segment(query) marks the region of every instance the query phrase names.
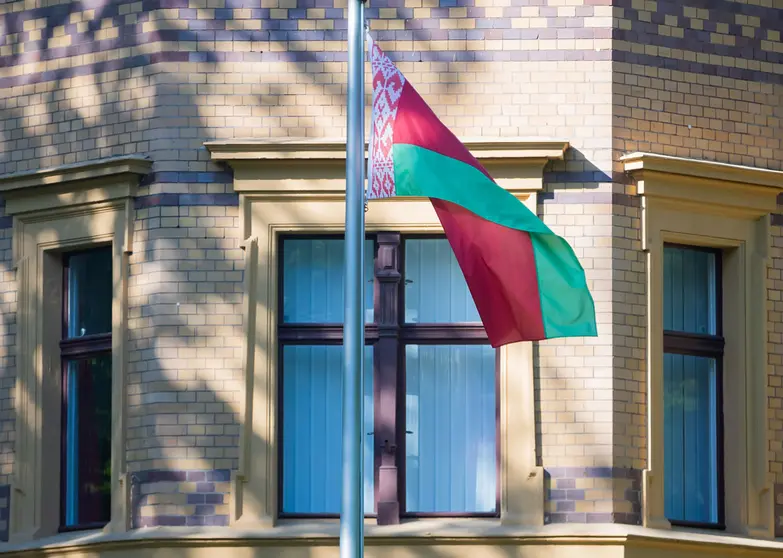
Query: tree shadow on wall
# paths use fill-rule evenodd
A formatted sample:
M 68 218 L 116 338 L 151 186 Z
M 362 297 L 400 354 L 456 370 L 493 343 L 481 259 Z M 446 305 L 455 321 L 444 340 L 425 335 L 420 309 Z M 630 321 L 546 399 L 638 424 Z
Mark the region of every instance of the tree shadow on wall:
M 190 29 L 190 21 L 200 21 L 189 11 L 174 20 L 151 19 L 148 12 L 131 12 L 131 2 L 70 3 L 39 10 L 46 20 L 37 45 L 3 58 L 8 67 L 67 56 L 84 55 L 92 49 L 141 48 L 158 41 L 192 43 L 201 40 L 210 43 L 229 38 L 217 33 L 230 33 L 232 40 L 251 44 L 249 55 L 238 58 L 213 50 L 190 52 L 155 52 L 21 76 L 14 83 L 13 95 L 2 98 L 6 126 L 0 130 L 3 139 L 0 166 L 6 173 L 128 154 L 142 154 L 154 159 L 153 173 L 140 190 L 140 196 L 169 189 L 160 173 L 181 172 L 168 164 L 184 158 L 201 162 L 206 170 L 219 174 L 223 169 L 209 162 L 207 152 L 193 148 L 192 143 L 231 136 L 231 130 L 214 128 L 200 113 L 202 95 L 214 93 L 214 89 L 194 87 L 156 62 L 193 62 L 207 64 L 205 74 L 219 76 L 219 64 L 226 62 L 252 63 L 267 59 L 290 63 L 298 72 L 291 81 L 321 87 L 308 64 L 331 61 L 314 50 L 289 51 L 290 43 L 301 38 L 281 20 L 261 19 L 262 30 L 225 29 L 228 13 L 215 9 L 216 29 Z M 189 292 L 160 293 L 161 297 L 134 297 L 130 307 L 152 323 L 142 337 L 131 330 L 130 353 L 147 355 L 143 370 L 135 356 L 130 365 L 129 452 L 147 452 L 162 465 L 155 470 L 175 472 L 178 459 L 167 452 L 177 437 L 167 421 L 174 415 L 206 413 L 207 405 L 222 405 L 230 420 L 228 437 L 238 439 L 237 401 L 215 386 L 218 373 L 238 374 L 236 367 L 193 366 L 193 380 L 180 377 L 180 370 L 169 362 L 171 349 L 196 349 L 205 338 L 183 313 L 159 315 L 152 310 L 159 305 L 197 306 L 197 313 L 209 313 L 212 305 L 229 305 L 241 314 L 241 279 L 230 293 L 210 292 L 203 300 Z M 190 271 L 179 264 L 183 260 L 162 260 L 164 252 L 193 249 L 182 240 L 212 240 L 210 236 L 184 238 L 175 234 L 137 240 L 141 232 L 176 230 L 184 227 L 156 223 L 137 231 L 133 266 L 169 261 L 154 273 L 164 274 L 166 284 L 187 284 L 206 289 L 209 281 L 191 280 Z M 449 106 L 474 106 L 477 93 L 469 91 L 465 82 L 473 78 L 463 73 L 464 60 L 431 60 L 446 69 L 446 80 L 417 86 L 425 97 L 449 96 Z M 279 77 L 258 74 L 259 82 L 268 79 L 269 93 L 254 97 L 259 104 L 274 107 L 292 94 L 279 83 Z M 598 170 L 572 149 L 560 171 L 554 164 L 551 172 L 592 172 L 593 184 Z M 102 21 L 137 14 L 137 23 L 120 25 L 117 38 L 104 39 Z M 10 35 L 25 33 L 23 11 L 5 15 L 5 26 Z M 96 12 L 83 31 L 71 30 L 72 17 L 87 8 Z M 81 33 L 82 38 L 70 47 L 51 46 L 60 36 L 59 27 L 66 33 Z M 279 45 L 279 55 L 253 51 L 253 43 L 265 41 Z M 427 62 L 425 52 L 391 55 L 402 62 Z M 189 143 L 175 144 L 179 138 L 164 134 L 179 127 L 189 130 Z M 518 125 L 506 127 L 500 119 L 488 132 L 497 129 L 504 135 L 517 135 Z M 329 93 L 345 101 L 345 86 L 333 83 Z M 177 393 L 176 402 L 154 402 L 156 394 Z M 205 181 L 178 182 L 176 187 L 200 187 L 216 177 L 210 176 Z M 334 34 L 324 34 L 324 40 L 344 41 L 345 31 L 337 28 Z M 414 41 L 431 40 L 423 29 L 410 29 Z M 177 1 L 160 1 L 161 5 L 182 10 L 191 10 Z M 224 257 L 234 270 L 242 271 L 241 259 Z M 139 481 L 134 506 L 142 505 L 143 481 Z M 15 370 L 11 365 L 3 370 L 4 382 L 13 380 Z M 2 263 L 5 272 L 13 274 L 10 252 Z M 247 2 L 228 0 L 233 9 L 245 9 Z M 441 115 L 447 124 L 456 124 L 457 114 Z M 198 456 L 207 472 L 212 458 Z M 222 238 L 235 249 L 241 239 Z M 3 315 L 11 330 L 14 317 Z M 182 339 L 182 345 L 168 343 L 167 339 Z M 500 96 L 509 94 L 501 88 L 492 94 Z M 95 101 L 85 103 L 81 91 Z M 140 205 L 137 219 L 148 209 Z M 204 400 L 188 401 L 192 393 Z M 582 170 L 569 170 L 569 165 L 578 164 Z M 241 96 L 240 102 L 251 102 L 250 96 Z M 236 337 L 241 337 L 241 324 L 236 326 Z M 332 55 L 333 61 L 342 62 L 341 56 Z M 185 213 L 168 217 L 189 218 Z M 150 30 L 136 34 L 139 26 Z M 23 392 L 32 388 L 19 383 Z M 388 40 L 378 31 L 379 41 Z M 162 151 L 170 152 L 161 160 Z

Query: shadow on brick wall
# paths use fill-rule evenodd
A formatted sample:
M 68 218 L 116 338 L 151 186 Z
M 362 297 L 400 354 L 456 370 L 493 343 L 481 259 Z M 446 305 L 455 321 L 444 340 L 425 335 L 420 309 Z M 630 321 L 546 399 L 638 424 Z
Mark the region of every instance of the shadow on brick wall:
M 155 64 L 159 62 L 249 62 L 266 60 L 294 62 L 304 83 L 316 83 L 306 64 L 344 60 L 340 54 L 286 49 L 291 41 L 309 40 L 285 20 L 271 19 L 258 2 L 227 0 L 228 9 L 215 9 L 215 20 L 200 20 L 185 0 L 95 1 L 87 3 L 72 2 L 4 15 L 8 35 L 26 34 L 25 21 L 44 20 L 39 38 L 30 47 L 2 59 L 11 66 L 119 48 L 131 48 L 156 41 L 205 42 L 225 40 L 251 44 L 251 51 L 230 53 L 201 50 L 194 52 L 162 52 L 57 69 L 53 71 L 0 79 L 0 86 L 35 86 L 35 92 L 4 99 L 4 126 L 0 129 L 3 145 L 15 146 L 0 153 L 0 168 L 12 172 L 128 154 L 146 155 L 154 159 L 153 173 L 140 189 L 139 196 L 163 196 L 138 205 L 137 221 L 149 221 L 135 231 L 147 236 L 134 242 L 133 265 L 163 262 L 163 251 L 185 251 L 174 267 L 158 269 L 167 284 L 190 284 L 196 291 L 150 291 L 145 302 L 131 300 L 130 307 L 153 324 L 145 331 L 131 329 L 129 352 L 135 355 L 129 364 L 128 455 L 148 453 L 145 458 L 128 457 L 131 473 L 133 526 L 226 524 L 229 493 L 225 485 L 237 459 L 231 451 L 219 459 L 231 461 L 231 467 L 210 466 L 218 458 L 199 455 L 188 459 L 201 465 L 184 469 L 176 464 L 184 458 L 169 449 L 174 438 L 190 436 L 171 415 L 223 414 L 223 430 L 210 435 L 227 439 L 226 449 L 239 447 L 237 400 L 208 386 L 222 374 L 230 381 L 242 381 L 241 370 L 200 367 L 186 380 L 167 361 L 171 350 L 198 348 L 209 336 L 188 322 L 188 313 L 159 314 L 152 310 L 162 305 L 196 306 L 196 312 L 207 314 L 214 305 L 230 305 L 240 312 L 242 280 L 238 279 L 227 292 L 201 290 L 201 281 L 191 279 L 191 271 L 218 271 L 179 264 L 191 260 L 186 251 L 237 249 L 239 238 L 211 234 L 189 235 L 186 227 L 161 225 L 161 218 L 193 217 L 182 208 L 235 206 L 230 173 L 210 162 L 206 152 L 176 147 L 182 128 L 201 142 L 225 137 L 227 131 L 208 127 L 198 114 L 197 89 L 182 87 L 177 74 L 163 73 Z M 590 162 L 580 151 L 570 148 L 564 163 L 554 165 L 544 178 L 550 186 L 541 198 L 561 202 L 568 189 L 596 189 L 615 180 Z M 483 59 L 481 52 L 457 53 L 416 53 L 389 53 L 394 60 L 444 62 L 449 64 Z M 165 149 L 178 152 L 175 158 L 197 157 L 209 170 L 200 174 L 175 171 L 157 157 Z M 72 78 L 90 78 L 95 104 L 73 108 L 67 101 Z M 260 31 L 226 30 L 233 9 L 248 9 L 262 21 Z M 225 187 L 226 197 L 184 197 L 183 188 L 220 183 Z M 181 17 L 164 25 L 150 20 L 148 13 L 159 7 L 180 9 Z M 269 75 L 270 94 L 255 98 L 260 105 L 276 106 L 283 94 Z M 253 52 L 252 43 L 266 41 L 287 47 L 276 53 Z M 424 22 L 421 29 L 407 30 L 415 40 L 432 40 L 431 23 Z M 345 40 L 343 23 L 319 36 L 322 40 Z M 460 80 L 456 69 L 454 82 L 438 83 L 438 93 L 453 93 Z M 438 10 L 470 5 L 466 0 L 442 0 Z M 445 30 L 445 39 L 468 39 L 469 31 Z M 242 260 L 223 256 L 232 271 L 242 271 Z M 62 34 L 72 35 L 70 46 L 52 46 Z M 84 10 L 95 10 L 90 20 L 81 21 Z M 15 318 L 0 314 L 9 330 Z M 207 405 L 222 406 L 222 410 L 207 411 Z M 334 89 L 339 96 L 345 93 L 342 84 Z M 497 550 L 514 556 L 512 547 Z M 540 426 L 540 404 L 537 399 L 537 422 Z M 19 382 L 22 394 L 31 387 Z M 378 40 L 392 39 L 378 31 Z M 116 73 L 111 82 L 106 72 Z M 155 466 L 137 465 L 149 461 Z M 5 264 L 11 261 L 7 250 Z

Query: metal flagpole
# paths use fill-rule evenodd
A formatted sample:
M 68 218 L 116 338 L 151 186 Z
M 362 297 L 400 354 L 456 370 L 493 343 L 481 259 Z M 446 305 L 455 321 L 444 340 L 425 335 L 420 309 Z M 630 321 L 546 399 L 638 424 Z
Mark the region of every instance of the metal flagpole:
M 364 436 L 363 431 L 363 364 L 364 342 L 363 282 L 364 206 L 365 199 L 364 180 L 364 5 L 362 0 L 348 0 L 348 64 L 346 178 L 344 353 L 342 444 L 342 496 L 340 522 L 340 558 L 363 558 L 363 480 L 362 469 Z

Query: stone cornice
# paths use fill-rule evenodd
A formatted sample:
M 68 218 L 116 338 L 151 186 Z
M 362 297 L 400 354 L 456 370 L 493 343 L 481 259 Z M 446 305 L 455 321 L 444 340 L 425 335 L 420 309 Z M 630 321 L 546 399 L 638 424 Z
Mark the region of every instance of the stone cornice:
M 11 215 L 15 214 L 82 204 L 102 202 L 115 199 L 135 196 L 135 191 L 141 176 L 149 172 L 152 164 L 151 160 L 137 156 L 122 156 L 32 171 L 0 175 L 0 195 L 6 200 L 6 214 Z
M 241 194 L 264 198 L 293 197 L 313 199 L 339 199 L 345 196 L 345 141 L 341 139 L 320 139 L 276 138 L 272 139 L 215 141 L 204 143 L 215 161 L 226 163 L 234 169 L 234 190 Z M 496 181 L 510 192 L 521 196 L 543 189 L 543 170 L 550 160 L 563 158 L 569 143 L 562 140 L 512 138 L 464 140 L 463 142 L 476 158 L 482 162 Z
M 621 158 L 625 171 L 635 179 L 638 195 L 668 204 L 674 204 L 695 212 L 757 219 L 776 210 L 778 195 L 783 192 L 783 171 L 764 169 L 702 160 L 682 158 L 650 153 L 632 153 Z
M 783 189 L 783 171 L 772 170 L 696 159 L 683 158 L 657 154 L 637 152 L 620 157 L 626 172 L 636 175 L 641 171 L 657 172 L 699 178 L 714 179 L 714 180 Z
M 67 165 L 27 172 L 13 173 L 0 176 L 0 192 L 7 196 L 10 192 L 76 181 L 82 181 L 109 176 L 123 174 L 129 174 L 144 175 L 148 173 L 152 164 L 151 160 L 137 156 L 123 156 Z
M 204 143 L 211 154 L 213 160 L 229 162 L 240 161 L 345 161 L 345 139 L 280 138 L 274 139 L 223 140 Z M 533 138 L 529 139 L 523 138 L 473 139 L 462 139 L 465 145 L 478 160 L 501 160 L 505 162 L 546 161 L 554 159 L 563 159 L 565 151 L 569 146 L 568 141 Z

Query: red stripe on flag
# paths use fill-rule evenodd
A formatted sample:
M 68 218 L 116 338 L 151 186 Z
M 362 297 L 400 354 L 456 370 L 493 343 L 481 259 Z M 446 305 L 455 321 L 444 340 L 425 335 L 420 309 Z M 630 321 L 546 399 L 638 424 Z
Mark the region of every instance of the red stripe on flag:
M 393 139 L 393 144 L 409 144 L 424 148 L 465 163 L 478 169 L 492 180 L 489 174 L 479 162 L 459 140 L 438 118 L 410 83 L 406 80 L 400 99 L 394 124 Z
M 465 277 L 492 346 L 497 347 L 507 343 L 545 339 L 545 334 L 539 293 L 537 272 L 533 247 L 528 233 L 502 226 L 482 218 L 458 205 L 438 199 L 430 198 Z

